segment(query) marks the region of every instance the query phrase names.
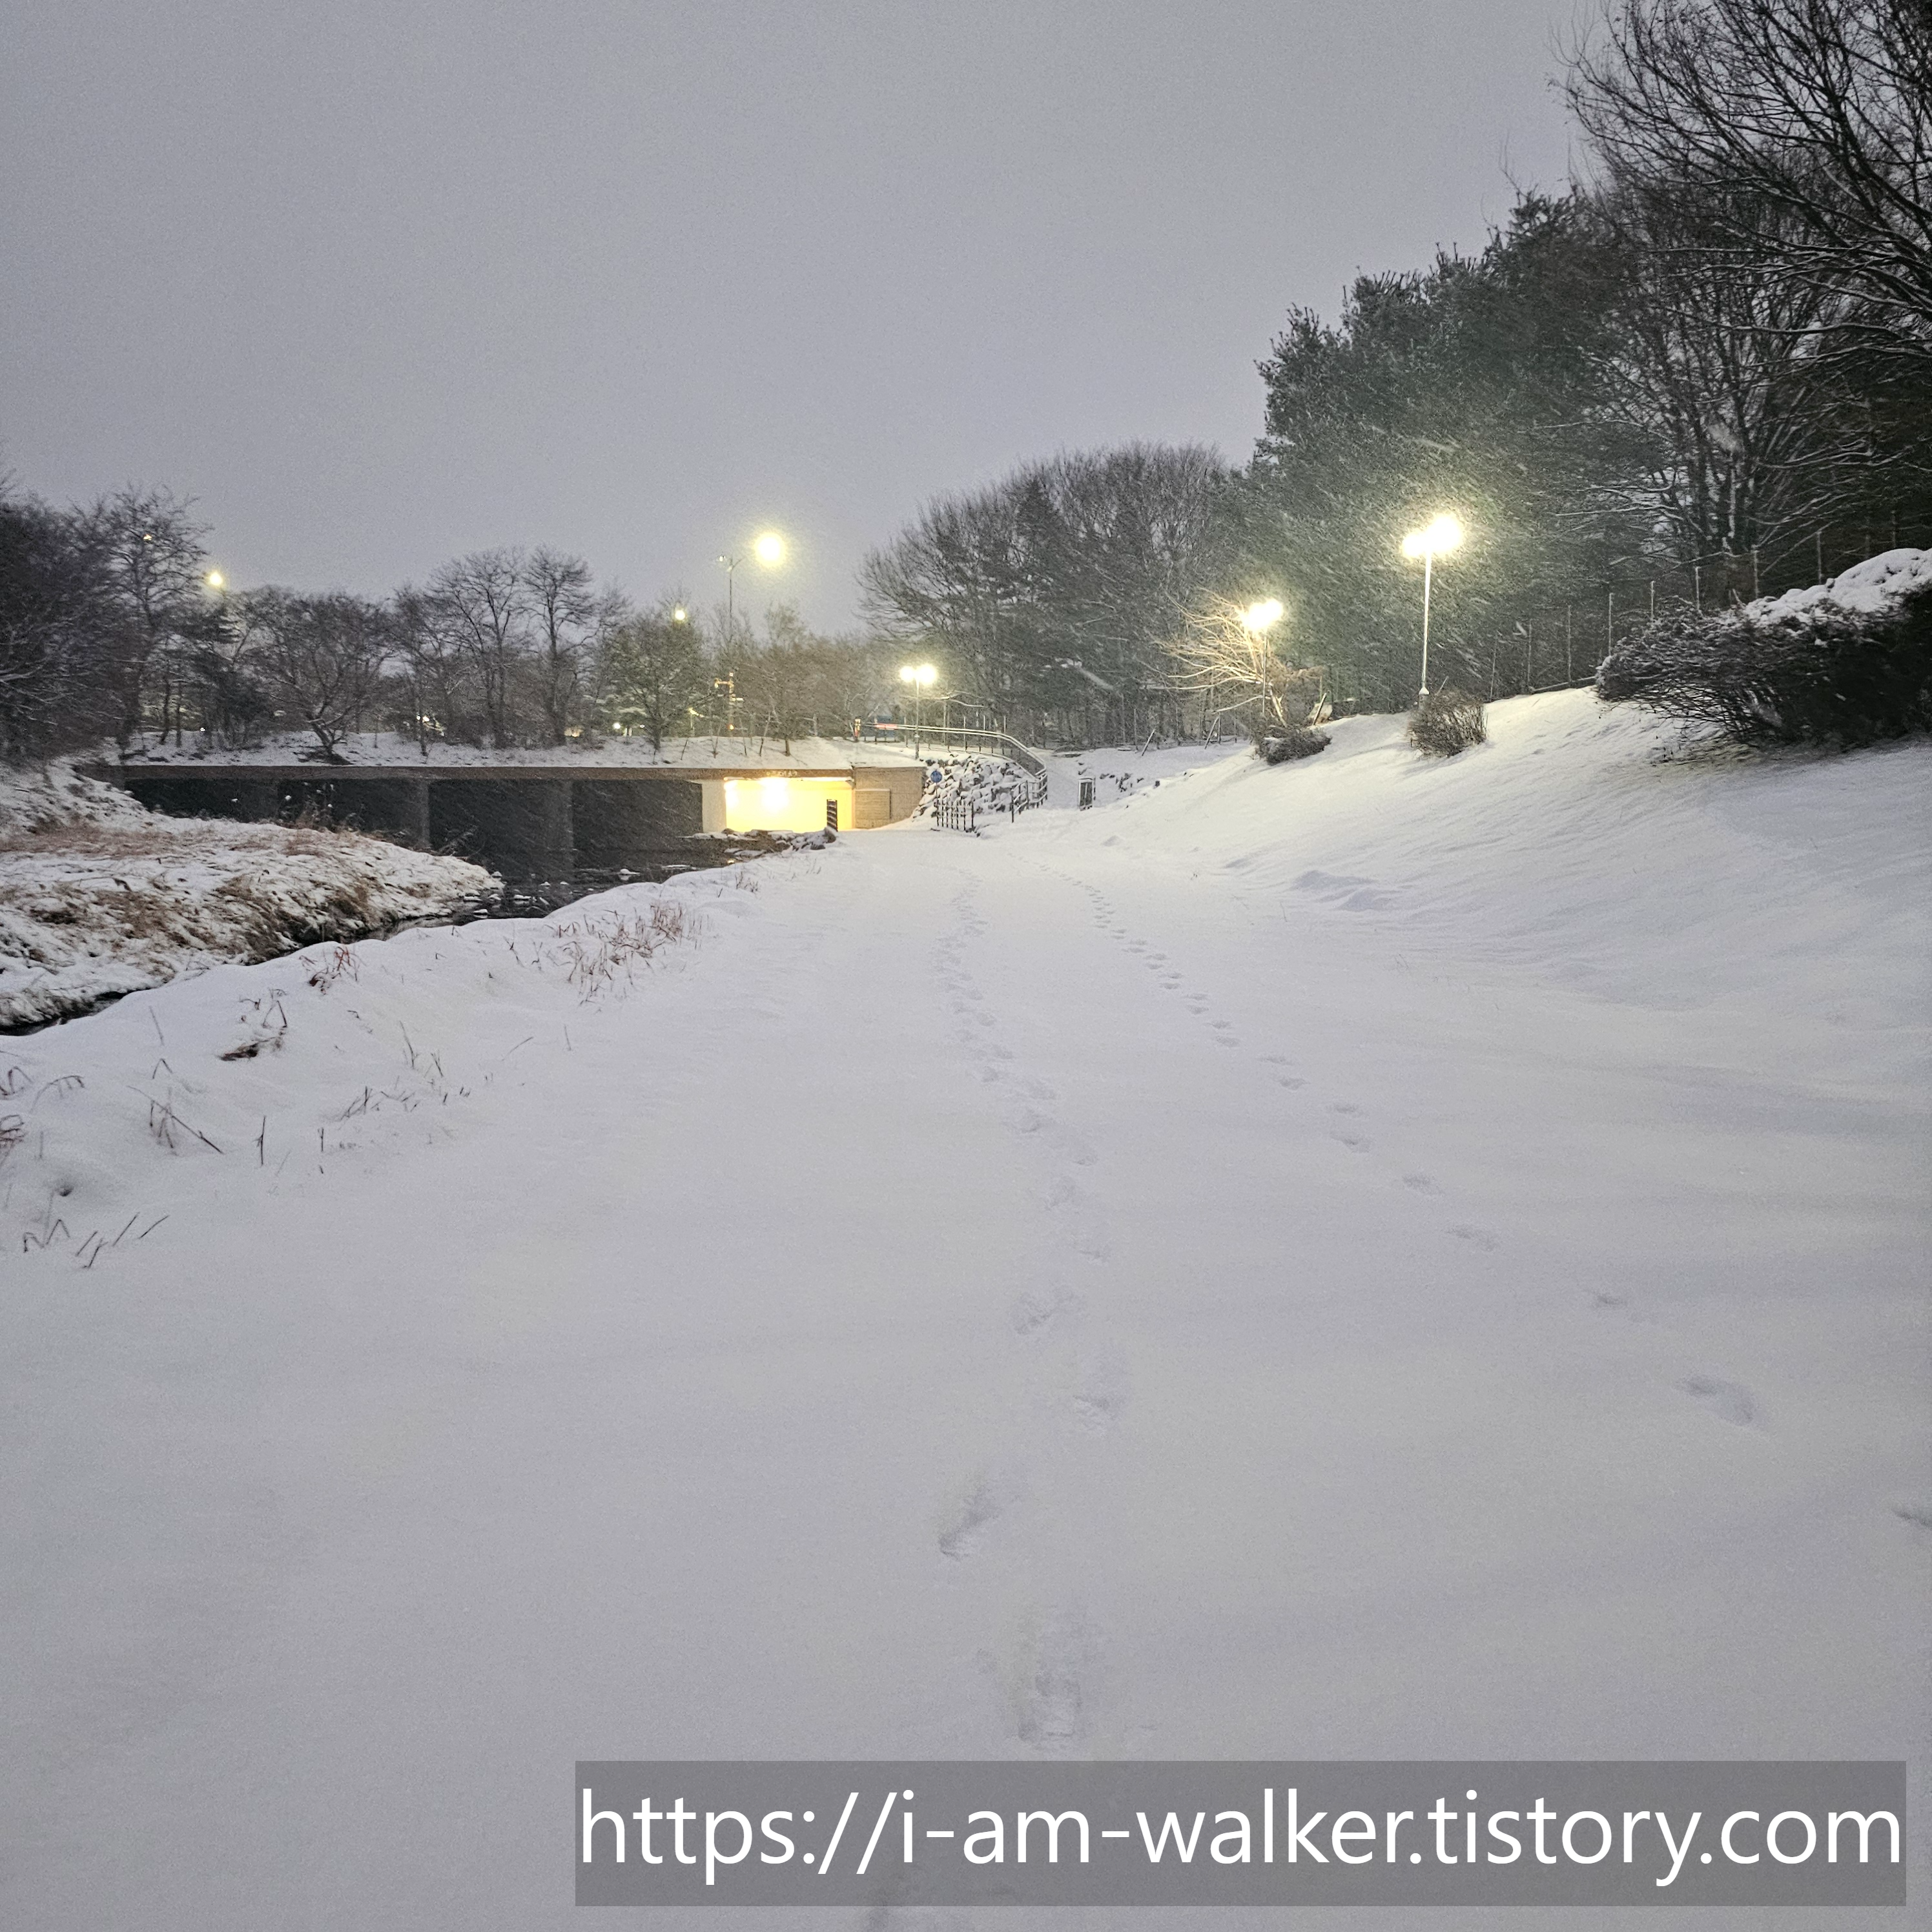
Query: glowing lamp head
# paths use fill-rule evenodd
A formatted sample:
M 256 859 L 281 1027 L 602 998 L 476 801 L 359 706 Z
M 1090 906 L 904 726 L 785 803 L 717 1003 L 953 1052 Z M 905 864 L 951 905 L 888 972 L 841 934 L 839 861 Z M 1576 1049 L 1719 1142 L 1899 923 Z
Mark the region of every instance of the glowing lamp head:
M 929 688 L 936 682 L 938 674 L 936 668 L 929 663 L 918 666 L 914 671 L 914 680 L 921 688 Z
M 1412 561 L 1441 556 L 1458 548 L 1464 537 L 1463 526 L 1454 514 L 1445 513 L 1437 517 L 1425 528 L 1410 532 L 1403 538 L 1401 548 L 1403 556 Z
M 1282 617 L 1285 608 L 1280 600 L 1270 598 L 1252 603 L 1243 613 L 1243 624 L 1250 634 L 1259 634 L 1266 632 Z
M 754 556 L 761 566 L 769 568 L 777 567 L 784 561 L 787 546 L 782 536 L 776 532 L 768 531 L 760 534 L 755 538 L 753 546 Z
M 225 578 L 222 572 L 218 570 L 212 570 L 206 573 L 205 581 L 211 589 L 218 590 L 224 587 Z
M 683 607 L 680 606 L 674 608 L 671 614 L 671 621 L 676 624 L 685 624 L 688 620 L 688 613 Z

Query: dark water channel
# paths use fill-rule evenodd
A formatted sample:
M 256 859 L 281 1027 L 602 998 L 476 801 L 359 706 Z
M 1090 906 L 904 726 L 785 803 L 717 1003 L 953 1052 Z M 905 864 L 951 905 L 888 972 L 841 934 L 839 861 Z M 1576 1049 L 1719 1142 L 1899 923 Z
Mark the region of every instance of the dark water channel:
M 725 868 L 780 851 L 815 849 L 830 843 L 836 835 L 825 833 L 748 832 L 693 836 L 679 850 L 630 867 L 578 866 L 556 878 L 506 878 L 498 892 L 463 902 L 451 914 L 424 923 L 467 923 L 478 919 L 538 918 L 583 898 L 627 884 L 659 883 L 693 871 Z

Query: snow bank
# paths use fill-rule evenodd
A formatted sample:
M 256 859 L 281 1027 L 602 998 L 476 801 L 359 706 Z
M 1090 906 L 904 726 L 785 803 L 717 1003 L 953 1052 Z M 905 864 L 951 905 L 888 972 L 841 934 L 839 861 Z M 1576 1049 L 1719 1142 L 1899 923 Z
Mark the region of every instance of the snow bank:
M 1834 1011 L 1849 998 L 1910 1010 L 1925 990 L 1918 919 L 1894 916 L 1922 862 L 1906 829 L 1932 845 L 1932 746 L 1910 741 L 1845 760 L 1799 751 L 1756 760 L 1736 753 L 1682 757 L 1669 722 L 1580 690 L 1504 700 L 1486 707 L 1489 740 L 1449 760 L 1425 758 L 1407 742 L 1406 718 L 1377 715 L 1331 721 L 1332 748 L 1319 758 L 1268 768 L 1243 748 L 1082 822 L 1076 835 L 1135 860 L 1222 880 L 1276 918 L 1369 927 L 1411 959 L 1442 956 L 1498 962 L 1652 1004 L 1696 1004 L 1804 975 Z M 1861 988 L 1847 993 L 1842 949 L 1857 950 Z
M 116 788 L 79 776 L 62 760 L 46 768 L 0 771 L 0 1026 L 21 1028 L 83 1012 L 102 1001 L 221 963 L 265 960 L 320 939 L 354 939 L 443 914 L 496 884 L 491 874 L 461 860 L 410 850 L 358 834 L 154 815 Z
M 1911 591 L 1932 583 L 1932 550 L 1904 547 L 1878 554 L 1822 584 L 1798 588 L 1774 597 L 1761 598 L 1742 607 L 1744 614 L 1764 621 L 1796 616 L 1825 604 L 1850 612 L 1875 614 L 1889 610 Z
M 464 1103 L 490 1091 L 526 1048 L 568 1053 L 595 1016 L 620 1006 L 676 952 L 688 952 L 723 916 L 749 908 L 760 888 L 754 873 L 736 868 L 590 896 L 545 918 L 417 927 L 366 944 L 327 940 L 254 966 L 196 958 L 200 976 L 164 1000 L 125 1000 L 80 1022 L 0 1046 L 0 1253 L 40 1251 L 98 1264 L 95 1244 L 133 1241 L 161 1218 L 243 1217 L 259 1211 L 296 1156 L 295 1178 L 364 1175 L 404 1142 L 447 1142 Z M 801 839 L 785 864 L 814 866 L 818 850 Z

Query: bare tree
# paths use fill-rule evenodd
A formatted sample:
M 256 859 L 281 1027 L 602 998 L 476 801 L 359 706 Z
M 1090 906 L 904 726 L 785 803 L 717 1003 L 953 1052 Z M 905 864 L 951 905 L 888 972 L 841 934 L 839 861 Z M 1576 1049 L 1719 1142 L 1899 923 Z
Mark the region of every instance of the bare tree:
M 343 592 L 307 597 L 274 588 L 248 593 L 246 601 L 254 664 L 284 711 L 314 735 L 324 760 L 344 763 L 338 748 L 368 709 L 394 641 L 394 620 L 380 605 Z
M 476 705 L 478 731 L 494 747 L 507 747 L 515 742 L 514 704 L 517 684 L 531 656 L 532 607 L 522 553 L 510 548 L 471 554 L 442 566 L 431 578 L 415 616 L 430 634 L 430 649 L 464 667 Z
M 1754 211 L 1768 206 L 1780 217 L 1777 260 L 1783 272 L 1830 301 L 1834 329 L 1922 363 L 1932 357 L 1932 10 L 1924 0 L 1624 0 L 1576 57 L 1568 89 L 1571 103 L 1613 180 L 1707 195 L 1719 224 L 1718 247 L 1747 256 L 1761 249 L 1766 230 Z
M 590 566 L 581 559 L 541 547 L 524 560 L 522 580 L 529 599 L 536 641 L 529 674 L 547 742 L 562 746 L 579 714 L 588 663 L 598 630 L 622 620 L 622 598 L 596 593 Z
M 1252 604 L 1212 593 L 1202 598 L 1186 614 L 1172 647 L 1178 686 L 1202 696 L 1204 725 L 1232 718 L 1258 744 L 1303 728 L 1322 688 L 1319 672 L 1294 665 L 1280 647 L 1275 627 L 1282 614 L 1278 604 L 1258 622 Z
M 1742 556 L 1844 514 L 1869 494 L 1887 458 L 1874 447 L 1869 396 L 1856 380 L 1859 364 L 1824 350 L 1836 300 L 1814 284 L 1778 272 L 1775 248 L 1792 219 L 1760 196 L 1738 191 L 1688 196 L 1635 182 L 1606 193 L 1599 206 L 1626 266 L 1600 362 L 1606 397 L 1653 460 L 1627 474 L 1620 506 L 1658 516 L 1684 565 L 1714 554 Z M 1750 224 L 1761 244 L 1748 253 L 1726 244 Z
M 124 752 L 143 729 L 151 669 L 175 649 L 207 640 L 219 630 L 222 618 L 206 585 L 206 526 L 192 520 L 190 503 L 165 490 L 141 490 L 130 487 L 98 501 L 79 519 L 83 537 L 98 558 L 105 593 L 119 616 L 108 676 L 116 700 L 115 734 Z M 160 723 L 167 728 L 169 693 L 164 692 Z
M 0 477 L 0 759 L 18 760 L 84 743 L 111 730 L 118 715 L 109 678 L 123 620 L 114 608 L 94 551 L 75 518 L 32 498 L 15 495 Z
M 464 667 L 452 628 L 442 621 L 442 614 L 432 593 L 407 584 L 397 592 L 392 604 L 398 676 L 396 695 L 401 700 L 396 718 L 416 740 L 424 758 L 432 738 L 459 737 L 465 734 Z
M 946 657 L 967 697 L 1016 722 L 1053 716 L 1070 735 L 1135 730 L 1149 706 L 1172 692 L 1166 644 L 1176 611 L 1219 577 L 1225 562 L 1220 510 L 1228 478 L 1217 456 L 1206 448 L 1136 444 L 1027 465 L 987 489 L 942 498 L 924 508 L 911 526 L 867 559 L 860 574 L 864 610 L 890 638 Z

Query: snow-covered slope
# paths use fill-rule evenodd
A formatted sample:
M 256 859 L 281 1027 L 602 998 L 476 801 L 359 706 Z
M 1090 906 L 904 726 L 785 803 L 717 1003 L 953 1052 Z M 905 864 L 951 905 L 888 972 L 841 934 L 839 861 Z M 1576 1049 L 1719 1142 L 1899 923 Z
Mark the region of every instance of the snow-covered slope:
M 117 788 L 78 776 L 64 760 L 44 767 L 0 767 L 0 1027 L 32 1025 L 87 1010 L 101 1001 L 226 962 L 266 959 L 315 938 L 358 938 L 414 919 L 436 916 L 496 886 L 493 874 L 462 860 L 411 850 L 355 833 L 152 814 Z
M 1493 706 L 1490 746 L 1439 764 L 1406 749 L 1396 720 L 1345 721 L 1320 758 L 1268 770 L 1239 752 L 1079 811 L 1036 812 L 974 837 L 907 826 L 748 869 L 607 895 L 559 914 L 221 968 L 14 1045 L 0 1323 L 0 1641 L 13 1665 L 0 1722 L 1 1917 L 35 1928 L 561 1927 L 568 1922 L 560 1795 L 573 1760 L 597 1756 L 1906 1757 L 1925 1772 L 1922 1616 L 1932 1530 L 1926 1385 L 1927 746 L 1815 760 L 1670 757 L 1666 730 L 1571 693 Z M 1486 1916 L 1379 1914 L 1445 1932 Z

